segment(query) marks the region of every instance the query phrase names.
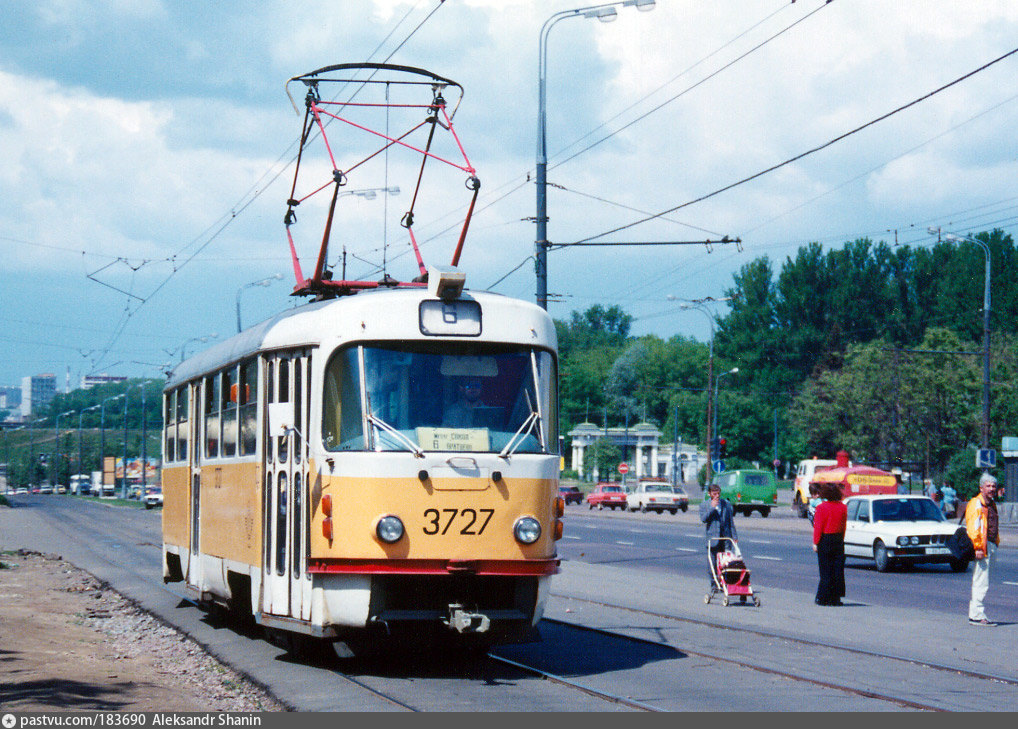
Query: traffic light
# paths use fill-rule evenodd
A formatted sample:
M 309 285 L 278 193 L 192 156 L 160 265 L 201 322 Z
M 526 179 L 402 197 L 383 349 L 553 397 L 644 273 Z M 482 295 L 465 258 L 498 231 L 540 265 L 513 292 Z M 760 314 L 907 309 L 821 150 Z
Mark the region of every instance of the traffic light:
M 727 443 L 727 439 L 722 437 L 718 439 L 718 445 L 719 459 L 724 459 L 728 456 Z

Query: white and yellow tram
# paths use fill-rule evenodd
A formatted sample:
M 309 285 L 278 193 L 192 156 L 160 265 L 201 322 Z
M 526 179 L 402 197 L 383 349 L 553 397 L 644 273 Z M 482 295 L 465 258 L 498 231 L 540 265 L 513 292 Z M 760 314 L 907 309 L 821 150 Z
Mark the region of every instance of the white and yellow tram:
M 556 334 L 551 318 L 536 305 L 496 295 L 469 291 L 433 270 L 429 287 L 383 288 L 305 305 L 270 319 L 181 363 L 169 377 L 164 396 L 163 542 L 165 582 L 182 582 L 196 599 L 250 612 L 262 626 L 325 638 L 390 634 L 474 634 L 483 643 L 518 640 L 527 635 L 542 615 L 551 576 L 559 570 L 555 544 L 562 531 L 558 478 Z

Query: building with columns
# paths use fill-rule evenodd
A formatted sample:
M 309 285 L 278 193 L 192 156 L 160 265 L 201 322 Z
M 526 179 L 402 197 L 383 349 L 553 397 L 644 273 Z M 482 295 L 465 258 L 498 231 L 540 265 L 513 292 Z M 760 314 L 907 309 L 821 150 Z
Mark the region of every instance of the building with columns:
M 591 473 L 585 473 L 584 460 L 586 449 L 602 438 L 606 438 L 622 450 L 624 461 L 630 465 L 629 478 L 636 479 L 647 477 L 662 478 L 670 481 L 677 466 L 678 483 L 697 483 L 697 473 L 706 463 L 706 454 L 694 444 L 679 442 L 676 455 L 672 443 L 660 443 L 661 431 L 650 423 L 642 422 L 627 428 L 601 428 L 592 423 L 585 422 L 578 425 L 567 433 L 571 439 L 571 466 L 581 477 L 596 481 L 614 478 L 617 474 L 599 474 L 595 465 Z

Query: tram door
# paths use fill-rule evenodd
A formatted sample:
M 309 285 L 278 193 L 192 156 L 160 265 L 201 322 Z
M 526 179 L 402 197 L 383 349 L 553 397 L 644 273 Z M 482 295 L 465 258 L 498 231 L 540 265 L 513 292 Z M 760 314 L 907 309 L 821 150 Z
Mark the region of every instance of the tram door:
M 294 427 L 284 434 L 268 432 L 268 417 L 262 419 L 265 423 L 264 444 L 265 462 L 263 492 L 264 500 L 263 611 L 271 614 L 306 619 L 310 618 L 310 582 L 306 573 L 308 536 L 307 461 L 308 449 L 306 437 L 308 429 L 310 354 L 302 351 L 271 355 L 266 358 L 264 367 L 266 403 L 293 403 Z
M 178 420 L 186 419 L 191 425 L 186 443 L 190 477 L 189 487 L 188 524 L 189 541 L 187 554 L 186 583 L 201 590 L 200 528 L 201 514 L 201 471 L 204 424 L 200 421 L 201 411 L 199 404 L 202 400 L 201 390 L 202 386 L 200 381 L 182 390 L 189 394 L 183 407 L 184 413 L 178 412 Z M 178 439 L 178 450 L 182 445 Z

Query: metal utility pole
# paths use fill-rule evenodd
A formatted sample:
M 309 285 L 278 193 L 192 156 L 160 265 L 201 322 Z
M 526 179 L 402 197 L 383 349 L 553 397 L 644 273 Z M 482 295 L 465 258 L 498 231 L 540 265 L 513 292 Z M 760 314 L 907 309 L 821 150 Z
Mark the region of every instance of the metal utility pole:
M 535 238 L 536 280 L 536 303 L 547 311 L 547 255 L 549 244 L 547 238 L 547 180 L 546 113 L 547 43 L 548 36 L 552 27 L 560 20 L 570 17 L 596 18 L 602 22 L 610 22 L 616 18 L 615 6 L 633 6 L 642 11 L 652 10 L 656 0 L 624 0 L 613 2 L 555 13 L 545 21 L 539 36 L 538 111 L 538 125 L 536 159 L 536 234 Z

